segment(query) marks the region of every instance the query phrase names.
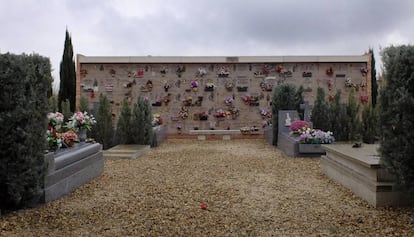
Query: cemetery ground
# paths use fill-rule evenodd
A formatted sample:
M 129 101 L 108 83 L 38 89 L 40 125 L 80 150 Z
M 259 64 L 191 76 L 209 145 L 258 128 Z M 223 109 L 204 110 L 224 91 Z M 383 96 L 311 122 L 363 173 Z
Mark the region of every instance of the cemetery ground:
M 288 158 L 277 149 L 261 140 L 233 140 L 229 141 L 213 140 L 202 141 L 192 140 L 167 140 L 159 147 L 152 149 L 145 155 L 135 160 L 119 159 L 105 161 L 105 169 L 103 174 L 91 182 L 82 186 L 64 198 L 44 204 L 34 208 L 4 214 L 0 219 L 0 236 L 414 236 L 414 208 L 374 208 L 365 201 L 355 196 L 345 188 L 335 183 L 321 173 L 319 166 L 319 158 Z M 207 204 L 207 209 L 200 208 L 202 203 Z

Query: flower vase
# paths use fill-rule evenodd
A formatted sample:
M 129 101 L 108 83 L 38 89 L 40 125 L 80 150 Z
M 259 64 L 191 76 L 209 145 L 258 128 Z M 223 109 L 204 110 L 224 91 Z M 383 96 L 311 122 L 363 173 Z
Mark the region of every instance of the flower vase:
M 80 143 L 85 143 L 86 141 L 87 136 L 86 131 L 87 133 L 86 129 L 82 128 L 80 130 L 79 128 L 78 135 L 77 133 Z

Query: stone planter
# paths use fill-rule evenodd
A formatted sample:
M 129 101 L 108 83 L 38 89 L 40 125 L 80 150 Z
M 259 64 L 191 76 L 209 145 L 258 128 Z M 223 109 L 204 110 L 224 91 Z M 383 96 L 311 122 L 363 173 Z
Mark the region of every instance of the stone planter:
M 299 153 L 310 154 L 324 154 L 325 152 L 321 145 L 322 144 L 299 144 Z

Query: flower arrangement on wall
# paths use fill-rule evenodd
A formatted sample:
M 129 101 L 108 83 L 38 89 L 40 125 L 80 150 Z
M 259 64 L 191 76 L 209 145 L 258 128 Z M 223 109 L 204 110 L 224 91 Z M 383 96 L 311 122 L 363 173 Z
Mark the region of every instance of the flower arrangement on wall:
M 234 87 L 234 83 L 231 81 L 226 81 L 225 83 L 225 87 L 228 91 L 232 91 Z
M 234 100 L 232 97 L 226 97 L 224 100 L 225 105 L 229 106 L 232 105 L 232 104 Z
M 260 86 L 263 91 L 272 91 L 273 88 L 273 84 L 268 82 L 262 82 L 261 81 Z
M 197 70 L 196 75 L 198 77 L 202 77 L 206 75 L 207 73 L 207 69 L 203 67 L 199 67 Z
M 179 112 L 178 115 L 180 118 L 184 120 L 187 119 L 189 114 L 188 113 L 188 109 L 187 109 L 184 107 L 182 107 Z
M 223 109 L 218 109 L 214 114 L 215 117 L 218 118 L 223 118 L 227 116 L 226 110 L 225 112 Z
M 360 72 L 364 75 L 366 75 L 368 73 L 369 69 L 368 68 L 364 66 L 365 67 L 361 67 L 360 70 Z
M 211 82 L 207 82 L 205 86 L 205 91 L 213 91 L 215 86 L 214 83 Z
M 261 108 L 259 110 L 260 115 L 265 119 L 270 118 L 272 118 L 272 114 L 270 110 Z
M 177 67 L 176 71 L 176 75 L 179 77 L 183 76 L 182 75 L 182 73 L 184 73 L 186 69 L 185 66 L 184 66 L 181 65 Z
M 230 74 L 230 70 L 228 66 L 223 66 L 221 67 L 220 67 L 217 73 L 217 76 L 220 77 L 228 77 Z
M 160 114 L 159 113 L 155 113 L 154 115 L 153 113 L 153 118 L 151 123 L 153 127 L 158 126 L 163 124 L 163 121 Z
M 334 72 L 333 68 L 331 67 L 326 70 L 326 75 L 331 76 L 333 76 Z

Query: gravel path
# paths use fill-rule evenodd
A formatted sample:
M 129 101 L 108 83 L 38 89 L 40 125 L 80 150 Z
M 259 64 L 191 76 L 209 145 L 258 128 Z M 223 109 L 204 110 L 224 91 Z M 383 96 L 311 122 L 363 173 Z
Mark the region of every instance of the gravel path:
M 344 188 L 331 181 L 320 172 L 318 158 L 287 158 L 280 151 L 261 140 L 202 141 L 190 140 L 169 140 L 137 160 L 105 160 L 105 170 L 103 175 L 78 189 L 63 199 L 48 203 L 37 208 L 17 211 L 0 218 L 0 236 L 414 236 L 414 208 L 373 208 Z M 202 202 L 208 205 L 207 211 L 200 208 Z

